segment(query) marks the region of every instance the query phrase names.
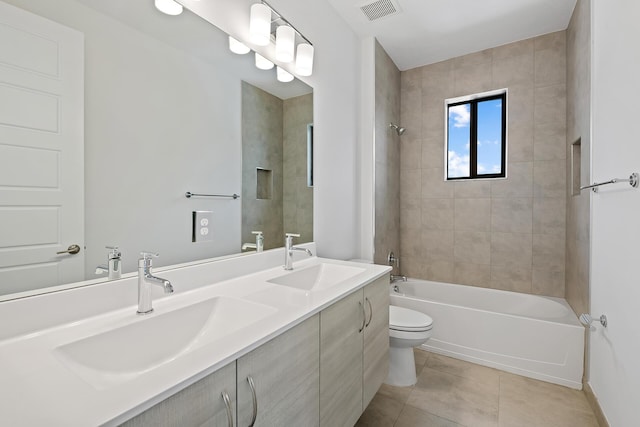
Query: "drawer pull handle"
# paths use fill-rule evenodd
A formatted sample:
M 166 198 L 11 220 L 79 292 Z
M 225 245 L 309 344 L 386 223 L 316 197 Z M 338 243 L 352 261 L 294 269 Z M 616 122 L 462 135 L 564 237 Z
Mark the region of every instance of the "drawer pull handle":
M 372 320 L 373 315 L 373 311 L 371 302 L 368 297 L 365 299 L 369 308 L 370 314 L 369 320 L 367 321 L 365 326 L 368 327 L 370 324 Z
M 251 389 L 252 394 L 253 406 L 253 412 L 251 422 L 249 423 L 249 427 L 253 427 L 256 421 L 257 417 L 258 408 L 257 403 L 257 398 L 255 386 L 253 378 L 249 376 L 248 375 L 247 380 Z
M 361 301 L 359 304 L 362 314 L 362 324 L 358 332 L 360 333 L 364 330 L 366 321 L 366 315 L 365 311 L 364 306 Z
M 234 427 L 233 416 L 232 408 L 231 406 L 231 402 L 228 394 L 225 390 L 221 393 L 225 405 L 228 419 L 228 423 L 229 427 Z

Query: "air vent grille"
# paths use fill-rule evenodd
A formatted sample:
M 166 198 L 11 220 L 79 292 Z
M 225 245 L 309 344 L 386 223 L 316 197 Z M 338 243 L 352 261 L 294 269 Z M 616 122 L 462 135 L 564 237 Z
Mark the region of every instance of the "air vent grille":
M 391 15 L 398 13 L 399 9 L 391 0 L 378 0 L 360 7 L 361 10 L 368 19 L 372 21 Z

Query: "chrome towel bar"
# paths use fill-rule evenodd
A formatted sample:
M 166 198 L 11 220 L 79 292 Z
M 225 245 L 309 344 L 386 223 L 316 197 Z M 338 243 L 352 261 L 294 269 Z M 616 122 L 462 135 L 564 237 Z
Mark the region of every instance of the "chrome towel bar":
M 595 183 L 591 185 L 583 186 L 580 187 L 580 190 L 588 189 L 592 189 L 593 192 L 598 192 L 598 187 L 603 185 L 614 184 L 620 182 L 628 182 L 632 188 L 638 188 L 640 179 L 640 177 L 638 173 L 635 172 L 630 175 L 628 179 L 616 178 L 611 179 L 611 180 L 599 183 Z
M 190 192 L 186 192 L 185 194 L 186 198 L 197 197 L 207 197 L 228 198 L 233 198 L 234 200 L 239 198 L 241 197 L 237 194 L 228 195 L 210 194 L 199 194 Z

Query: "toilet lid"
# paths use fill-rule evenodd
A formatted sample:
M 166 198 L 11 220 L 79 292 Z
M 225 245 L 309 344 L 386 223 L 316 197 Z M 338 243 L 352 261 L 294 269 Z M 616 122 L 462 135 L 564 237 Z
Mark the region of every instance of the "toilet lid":
M 389 317 L 390 329 L 405 331 L 425 331 L 431 329 L 433 321 L 431 317 L 421 312 L 401 307 L 390 305 L 389 308 Z

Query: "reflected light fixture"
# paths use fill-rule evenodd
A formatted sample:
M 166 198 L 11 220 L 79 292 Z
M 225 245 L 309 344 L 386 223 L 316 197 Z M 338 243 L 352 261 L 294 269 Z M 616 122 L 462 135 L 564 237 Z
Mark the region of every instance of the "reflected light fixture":
M 295 32 L 293 28 L 287 25 L 280 25 L 276 31 L 276 59 L 284 63 L 288 63 L 294 60 L 295 40 Z
M 231 52 L 238 54 L 245 54 L 250 52 L 250 48 L 241 42 L 230 36 L 229 37 L 229 48 Z
M 168 15 L 173 15 L 171 16 L 180 15 L 183 11 L 183 6 L 175 1 L 173 0 L 155 0 L 155 7 L 160 11 Z
M 281 82 L 289 82 L 293 80 L 294 76 L 285 70 L 278 66 L 276 68 L 277 80 Z
M 259 46 L 266 46 L 270 43 L 271 31 L 271 9 L 263 3 L 252 4 L 250 11 L 250 38 L 251 42 Z
M 257 68 L 264 70 L 269 70 L 273 68 L 274 67 L 274 63 L 270 61 L 261 55 L 256 52 L 255 55 L 255 64 Z
M 302 43 L 297 46 L 297 51 L 295 69 L 297 74 L 301 76 L 311 76 L 313 69 L 313 64 L 314 48 L 311 44 L 307 43 Z

